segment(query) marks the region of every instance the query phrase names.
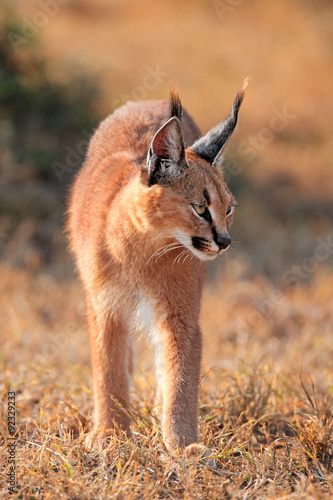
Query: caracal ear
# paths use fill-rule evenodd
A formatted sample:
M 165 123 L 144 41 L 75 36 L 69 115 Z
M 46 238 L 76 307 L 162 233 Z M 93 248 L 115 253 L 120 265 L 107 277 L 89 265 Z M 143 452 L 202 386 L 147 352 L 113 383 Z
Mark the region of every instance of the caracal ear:
M 196 155 L 212 164 L 212 166 L 216 166 L 223 162 L 222 152 L 225 146 L 236 127 L 238 118 L 238 112 L 244 98 L 245 91 L 249 81 L 248 78 L 244 82 L 243 87 L 236 95 L 234 100 L 232 109 L 227 119 L 216 126 L 212 129 L 204 136 L 197 140 L 189 149 L 193 151 Z
M 171 118 L 158 130 L 153 139 L 147 156 L 148 174 L 148 181 L 150 186 L 154 184 L 166 184 L 180 177 L 183 173 L 187 166 L 184 142 L 180 120 L 175 116 Z

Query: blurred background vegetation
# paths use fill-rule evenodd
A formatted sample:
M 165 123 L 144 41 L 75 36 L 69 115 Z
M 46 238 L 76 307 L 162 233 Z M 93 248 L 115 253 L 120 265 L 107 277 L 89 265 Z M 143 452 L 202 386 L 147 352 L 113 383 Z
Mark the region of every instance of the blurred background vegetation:
M 53 259 L 61 258 L 63 252 L 64 240 L 62 234 L 62 218 L 67 188 L 75 169 L 67 169 L 65 173 L 67 178 L 65 183 L 56 166 L 66 163 L 67 148 L 78 143 L 84 130 L 91 131 L 97 122 L 97 115 L 94 108 L 94 100 L 97 95 L 97 90 L 88 77 L 73 73 L 69 85 L 50 79 L 50 66 L 41 48 L 38 38 L 34 36 L 28 43 L 23 25 L 12 9 L 4 8 L 0 37 L 0 184 L 1 188 L 0 209 L 1 256 L 15 266 L 23 266 L 34 269 L 50 264 Z
M 240 204 L 232 232 L 233 238 L 238 242 L 234 252 L 209 267 L 208 274 L 214 276 L 218 267 L 248 277 L 263 275 L 277 284 L 289 267 L 312 257 L 319 237 L 327 238 L 332 230 L 333 210 L 332 122 L 333 108 L 331 93 L 333 85 L 332 57 L 333 47 L 332 4 L 328 0 L 230 2 L 226 0 L 170 2 L 135 1 L 79 0 L 43 2 L 18 0 L 0 3 L 0 232 L 1 258 L 13 266 L 37 271 L 42 268 L 58 277 L 71 276 L 73 268 L 63 232 L 63 218 L 69 186 L 84 158 L 87 142 L 98 122 L 116 107 L 129 99 L 167 98 L 171 80 L 179 87 L 185 105 L 204 132 L 227 114 L 235 92 L 247 75 L 252 78 L 240 116 L 240 124 L 226 152 L 226 177 Z M 319 265 L 331 272 L 332 255 Z M 303 273 L 307 282 L 312 273 Z

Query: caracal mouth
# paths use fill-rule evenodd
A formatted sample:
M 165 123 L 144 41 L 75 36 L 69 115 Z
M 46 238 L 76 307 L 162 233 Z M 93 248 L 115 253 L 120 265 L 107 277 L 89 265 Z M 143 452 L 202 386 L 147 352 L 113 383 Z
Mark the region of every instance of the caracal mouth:
M 218 256 L 223 254 L 229 247 L 225 248 L 227 249 L 207 250 L 205 251 L 195 247 L 193 243 L 198 243 L 196 238 L 190 237 L 182 230 L 179 229 L 173 233 L 173 235 L 177 241 L 181 244 L 187 249 L 195 256 L 199 259 L 203 261 L 209 261 L 213 260 Z M 206 248 L 208 245 L 208 239 L 205 242 Z
M 209 261 L 213 260 L 217 257 L 221 255 L 227 251 L 229 247 L 227 249 L 223 249 L 219 251 L 213 252 L 206 252 L 200 251 L 192 247 L 191 250 L 191 252 L 201 260 L 205 261 Z
M 213 260 L 217 257 L 218 253 L 219 252 L 206 252 L 198 250 L 192 246 L 192 248 L 190 248 L 191 252 L 198 258 L 203 261 L 209 261 Z

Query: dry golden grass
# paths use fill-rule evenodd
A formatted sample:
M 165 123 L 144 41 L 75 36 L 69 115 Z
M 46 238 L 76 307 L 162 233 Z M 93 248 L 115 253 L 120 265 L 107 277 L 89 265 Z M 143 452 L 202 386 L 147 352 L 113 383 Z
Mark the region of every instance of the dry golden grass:
M 89 349 L 81 291 L 78 281 L 58 281 L 41 271 L 34 275 L 1 265 L 0 304 L 2 316 L 1 372 L 5 374 L 1 387 L 1 459 L 4 473 L 7 469 L 7 391 L 16 391 L 17 462 L 18 495 L 11 498 L 37 499 L 70 498 L 84 499 L 227 498 L 332 498 L 333 488 L 332 358 L 333 354 L 332 320 L 333 300 L 331 295 L 333 276 L 318 271 L 309 286 L 301 285 L 292 291 L 279 292 L 261 278 L 249 281 L 241 277 L 236 262 L 230 261 L 228 270 L 221 273 L 218 285 L 207 287 L 203 301 L 202 324 L 205 334 L 204 358 L 200 397 L 200 440 L 213 451 L 210 459 L 181 457 L 172 460 L 165 450 L 154 411 L 154 376 L 145 346 L 138 342 L 136 371 L 131 412 L 133 436 L 130 440 L 113 439 L 101 454 L 84 447 L 84 433 L 91 427 L 93 406 Z M 1 478 L 2 498 L 8 498 L 6 476 Z M 268 300 L 275 304 L 263 314 L 263 303 Z

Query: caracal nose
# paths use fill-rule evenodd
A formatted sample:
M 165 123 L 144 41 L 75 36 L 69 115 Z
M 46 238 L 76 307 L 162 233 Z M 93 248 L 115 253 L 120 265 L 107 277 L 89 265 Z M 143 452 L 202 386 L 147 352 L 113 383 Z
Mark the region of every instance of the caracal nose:
M 231 242 L 231 238 L 228 236 L 226 236 L 218 235 L 216 242 L 220 250 L 224 250 L 228 248 L 230 246 Z

